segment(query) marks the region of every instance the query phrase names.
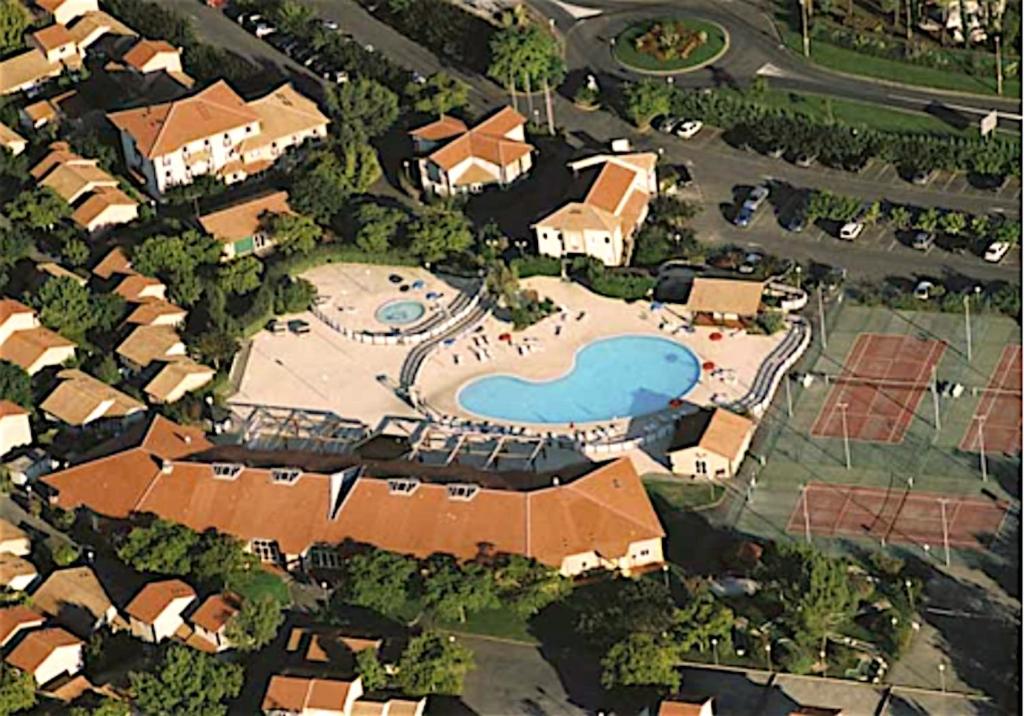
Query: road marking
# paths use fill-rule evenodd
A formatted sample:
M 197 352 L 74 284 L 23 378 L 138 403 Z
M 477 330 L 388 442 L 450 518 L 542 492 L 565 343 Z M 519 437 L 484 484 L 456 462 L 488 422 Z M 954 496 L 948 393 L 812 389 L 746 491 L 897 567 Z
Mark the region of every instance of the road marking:
M 987 115 L 991 110 L 948 103 L 938 103 L 945 107 L 975 114 Z M 889 94 L 888 97 L 896 100 L 912 102 L 927 106 L 933 103 L 933 100 L 928 100 L 900 95 Z M 1024 119 L 1021 115 L 1014 114 L 997 110 L 997 115 L 1003 118 L 1015 120 L 1020 120 Z
M 900 245 L 899 244 L 898 240 L 894 238 L 886 249 L 887 252 L 892 252 L 896 246 Z
M 771 77 L 785 77 L 788 75 L 785 71 L 770 63 L 765 63 L 756 71 L 756 75 Z

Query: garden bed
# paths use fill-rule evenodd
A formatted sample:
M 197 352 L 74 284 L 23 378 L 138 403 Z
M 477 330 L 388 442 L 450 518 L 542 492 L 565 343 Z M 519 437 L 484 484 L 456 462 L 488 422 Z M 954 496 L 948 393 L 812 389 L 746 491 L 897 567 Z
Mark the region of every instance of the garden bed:
M 631 25 L 618 35 L 614 43 L 613 55 L 618 62 L 636 71 L 654 73 L 672 73 L 703 66 L 721 56 L 728 49 L 728 35 L 724 28 L 713 22 L 691 18 L 660 18 Z

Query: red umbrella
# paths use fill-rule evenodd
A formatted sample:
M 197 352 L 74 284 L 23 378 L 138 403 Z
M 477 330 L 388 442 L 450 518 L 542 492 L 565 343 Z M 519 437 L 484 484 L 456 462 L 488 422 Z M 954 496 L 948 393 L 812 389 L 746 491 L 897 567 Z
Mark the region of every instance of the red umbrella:
M 683 402 L 680 398 L 674 398 L 669 401 L 669 406 L 673 408 L 677 408 L 682 406 Z
M 511 342 L 513 336 L 509 333 L 503 333 L 498 336 L 498 340 L 500 341 Z
M 715 363 L 711 361 L 705 361 L 702 365 L 703 370 L 710 371 L 715 369 Z
M 710 334 L 709 339 L 712 341 L 719 341 L 723 339 L 723 334 L 719 332 L 714 332 Z

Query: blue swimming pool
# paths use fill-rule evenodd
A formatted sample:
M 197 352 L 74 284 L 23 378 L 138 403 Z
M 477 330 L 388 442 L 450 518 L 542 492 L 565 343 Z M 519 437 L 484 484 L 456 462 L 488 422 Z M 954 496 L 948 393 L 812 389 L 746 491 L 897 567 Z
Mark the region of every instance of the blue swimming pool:
M 572 370 L 559 378 L 543 382 L 535 382 L 508 375 L 485 376 L 468 383 L 460 390 L 457 399 L 463 410 L 488 418 L 528 423 L 584 423 L 645 414 L 665 409 L 671 399 L 688 394 L 700 376 L 700 364 L 694 353 L 684 346 L 660 337 L 631 335 L 602 339 L 591 343 L 578 350 Z
M 425 314 L 426 308 L 420 301 L 403 299 L 389 302 L 379 307 L 375 313 L 375 317 L 379 322 L 389 325 L 406 325 L 419 319 Z

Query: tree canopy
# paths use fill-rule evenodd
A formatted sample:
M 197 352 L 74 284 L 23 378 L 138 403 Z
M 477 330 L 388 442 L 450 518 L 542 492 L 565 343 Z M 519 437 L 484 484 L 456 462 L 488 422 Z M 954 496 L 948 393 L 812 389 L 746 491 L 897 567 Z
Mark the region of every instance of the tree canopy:
M 31 379 L 27 372 L 18 365 L 8 361 L 0 359 L 0 399 L 10 401 L 29 409 L 33 406 L 32 386 Z
M 662 690 L 674 692 L 678 690 L 681 682 L 681 676 L 678 670 L 679 661 L 678 648 L 669 641 L 661 637 L 645 633 L 629 634 L 624 640 L 613 645 L 601 660 L 602 670 L 601 683 L 607 689 L 626 686 L 643 686 L 656 687 Z
M 323 230 L 312 218 L 299 214 L 275 214 L 270 221 L 270 231 L 274 237 L 276 250 L 285 255 L 300 254 L 307 254 L 314 249 L 317 243 L 322 238 Z
M 177 235 L 159 235 L 148 238 L 132 252 L 133 268 L 144 275 L 156 276 L 167 282 L 171 299 L 183 306 L 190 307 L 199 299 L 202 289 L 199 273 L 201 266 L 218 264 L 223 249 L 215 239 L 193 230 L 189 230 Z
M 226 637 L 238 650 L 247 652 L 256 651 L 273 641 L 284 619 L 280 602 L 272 596 L 265 596 L 257 599 L 246 599 L 237 614 L 230 619 L 226 627 Z
M 384 667 L 381 663 L 376 650 L 371 647 L 358 652 L 355 657 L 355 673 L 362 678 L 363 686 L 366 691 L 373 691 L 382 689 L 388 684 L 388 677 Z
M 357 227 L 355 237 L 355 242 L 359 248 L 369 253 L 382 253 L 388 250 L 393 244 L 393 239 L 407 221 L 407 214 L 400 209 L 388 207 L 374 202 L 367 202 L 359 205 L 356 210 L 354 216 Z
M 658 116 L 667 115 L 671 111 L 672 93 L 671 88 L 664 82 L 652 79 L 649 79 L 627 85 L 624 91 L 624 104 L 626 113 L 636 126 L 642 128 L 649 126 L 651 121 Z
M 398 117 L 398 96 L 385 86 L 373 80 L 365 78 L 357 78 L 338 86 L 328 85 L 326 99 L 328 110 L 335 119 L 350 129 L 354 129 L 370 139 L 386 132 Z
M 474 239 L 468 220 L 459 210 L 441 206 L 427 208 L 411 225 L 408 230 L 409 248 L 411 253 L 426 262 L 434 262 L 453 254 L 464 252 L 473 245 Z
M 191 564 L 191 574 L 198 580 L 212 590 L 220 590 L 231 585 L 232 580 L 241 575 L 259 568 L 259 558 L 246 550 L 243 542 L 233 536 L 210 530 L 200 535 Z
M 374 610 L 386 616 L 394 616 L 401 610 L 408 598 L 410 580 L 416 572 L 417 566 L 415 561 L 404 556 L 381 550 L 373 549 L 354 555 L 343 563 L 344 575 L 335 594 L 346 603 Z
M 558 571 L 529 558 L 518 555 L 508 555 L 502 557 L 493 570 L 495 586 L 501 601 L 510 605 L 513 610 L 524 617 L 532 616 L 550 604 L 559 601 L 572 591 L 572 581 L 561 575 Z
M 13 222 L 23 224 L 33 230 L 49 229 L 65 218 L 70 216 L 71 210 L 67 202 L 52 189 L 48 187 L 39 187 L 23 191 L 5 206 L 4 210 L 7 217 Z
M 191 551 L 198 541 L 197 533 L 185 526 L 158 518 L 149 526 L 133 528 L 116 551 L 119 558 L 127 564 L 138 570 L 163 574 L 186 575 L 191 571 Z
M 241 692 L 244 671 L 241 665 L 222 662 L 210 655 L 183 645 L 173 644 L 167 650 L 154 672 L 130 672 L 129 677 L 135 705 L 141 713 L 157 715 L 204 716 L 221 716 L 229 713 L 225 701 L 235 697 Z
M 0 52 L 7 53 L 13 50 L 24 47 L 23 35 L 31 22 L 31 18 L 25 6 L 17 0 L 0 0 Z
M 399 662 L 398 682 L 403 692 L 413 696 L 423 696 L 431 694 L 457 695 L 462 692 L 464 676 L 473 668 L 474 664 L 472 652 L 452 637 L 428 632 L 411 639 Z
M 352 141 L 334 150 L 325 148 L 312 152 L 295 174 L 289 202 L 297 211 L 310 217 L 321 225 L 327 225 L 344 207 L 350 195 L 365 192 L 381 175 L 381 169 L 375 152 L 371 146 L 363 142 Z
M 429 572 L 423 581 L 422 589 L 424 602 L 428 610 L 442 620 L 465 622 L 468 615 L 482 610 L 499 606 L 499 602 L 492 574 L 483 566 L 471 563 L 461 567 L 452 558 L 441 558 L 431 560 L 427 568 Z
M 254 256 L 247 255 L 224 264 L 217 269 L 217 283 L 225 293 L 239 295 L 246 294 L 260 287 L 260 277 L 263 270 L 263 262 Z
M 92 295 L 88 288 L 71 277 L 58 276 L 48 278 L 31 298 L 31 303 L 38 311 L 39 319 L 42 324 L 75 341 L 81 341 L 87 332 L 95 328 L 110 330 L 124 313 L 124 300 L 114 292 Z
M 413 106 L 416 111 L 442 116 L 454 110 L 466 107 L 469 102 L 469 86 L 442 71 L 432 75 L 422 84 L 412 83 L 407 92 L 414 100 Z
M 0 666 L 0 714 L 11 714 L 31 708 L 36 703 L 35 688 L 35 683 L 32 676 L 2 662 Z
M 566 68 L 561 49 L 553 36 L 544 29 L 533 23 L 511 25 L 495 33 L 490 42 L 491 59 L 487 75 L 507 88 L 512 87 L 527 92 L 537 91 L 545 82 L 552 87 L 559 85 L 565 77 Z

